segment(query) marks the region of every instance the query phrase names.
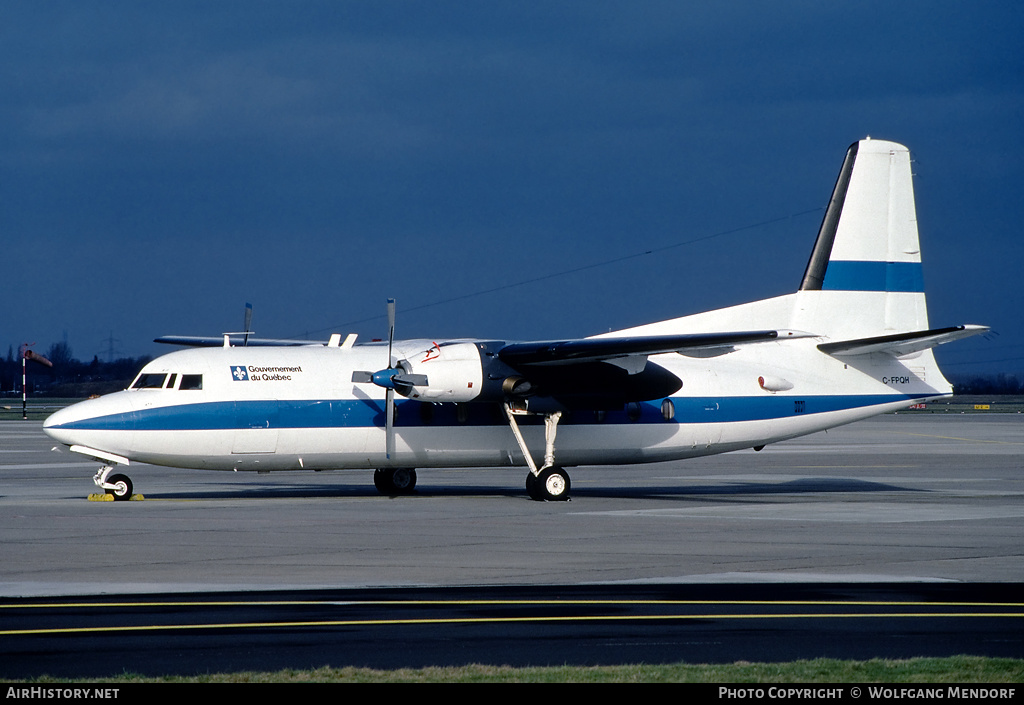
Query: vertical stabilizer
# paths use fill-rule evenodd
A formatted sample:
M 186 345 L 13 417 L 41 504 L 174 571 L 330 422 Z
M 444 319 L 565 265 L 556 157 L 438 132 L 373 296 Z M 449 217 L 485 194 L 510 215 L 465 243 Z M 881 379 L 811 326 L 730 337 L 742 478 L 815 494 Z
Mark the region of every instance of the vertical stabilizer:
M 838 178 L 800 287 L 800 304 L 794 312 L 793 327 L 821 332 L 833 338 L 849 338 L 928 329 L 909 150 L 904 146 L 888 141 L 864 139 L 850 147 Z

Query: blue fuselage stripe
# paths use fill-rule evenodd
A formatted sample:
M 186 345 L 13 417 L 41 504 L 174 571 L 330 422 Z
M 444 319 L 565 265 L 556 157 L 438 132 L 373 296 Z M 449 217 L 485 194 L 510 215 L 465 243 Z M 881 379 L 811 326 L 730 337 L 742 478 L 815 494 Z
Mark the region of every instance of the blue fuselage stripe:
M 373 400 L 270 400 L 210 402 L 152 408 L 85 419 L 55 426 L 60 429 L 166 431 L 226 430 L 259 428 L 298 429 L 384 427 L 384 405 Z M 667 420 L 661 402 L 645 402 L 626 409 L 598 414 L 590 411 L 574 412 L 562 422 L 570 424 L 716 423 L 776 419 L 910 401 L 918 397 L 899 394 L 875 395 L 833 395 L 798 398 L 790 396 L 718 397 L 697 398 L 681 397 L 671 399 L 674 414 Z M 498 404 L 466 404 L 461 409 L 452 404 L 426 404 L 396 401 L 397 425 L 404 427 L 504 426 L 507 422 Z M 520 424 L 543 423 L 543 417 L 526 416 Z
M 823 290 L 903 292 L 924 292 L 923 277 L 921 264 L 912 262 L 850 261 L 829 261 L 822 286 Z

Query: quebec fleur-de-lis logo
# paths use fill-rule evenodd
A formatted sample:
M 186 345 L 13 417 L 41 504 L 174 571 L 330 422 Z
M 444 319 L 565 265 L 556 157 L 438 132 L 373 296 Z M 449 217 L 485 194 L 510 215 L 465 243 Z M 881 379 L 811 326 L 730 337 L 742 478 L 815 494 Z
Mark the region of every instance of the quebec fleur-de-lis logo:
M 235 381 L 248 381 L 248 374 L 246 366 L 231 366 L 231 370 L 232 376 Z

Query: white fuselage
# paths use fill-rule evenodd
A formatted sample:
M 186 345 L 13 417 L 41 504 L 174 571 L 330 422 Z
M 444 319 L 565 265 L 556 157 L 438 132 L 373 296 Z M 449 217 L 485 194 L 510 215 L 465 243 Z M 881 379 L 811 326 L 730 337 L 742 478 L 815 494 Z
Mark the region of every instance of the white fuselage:
M 135 388 L 76 404 L 49 417 L 44 430 L 62 443 L 146 463 L 182 467 L 229 470 L 278 470 L 398 467 L 523 466 L 526 462 L 497 400 L 448 402 L 397 398 L 394 456 L 385 458 L 384 390 L 374 385 L 351 382 L 353 371 L 387 367 L 387 346 L 371 345 L 344 348 L 315 345 L 306 347 L 212 348 L 183 350 L 160 357 L 144 367 L 143 375 L 165 376 L 159 388 Z M 669 398 L 627 404 L 619 411 L 574 411 L 563 418 L 556 439 L 560 465 L 625 464 L 685 458 L 759 446 L 905 407 L 922 399 L 950 393 L 929 351 L 905 362 L 888 355 L 859 356 L 854 366 L 818 351 L 815 338 L 757 344 L 711 358 L 693 358 L 674 353 L 651 356 L 651 360 L 682 379 L 683 387 Z M 543 417 L 526 417 L 519 422 L 531 454 L 540 458 L 544 449 Z M 432 341 L 396 342 L 396 354 L 418 360 L 426 358 Z M 183 381 L 201 375 L 201 388 L 183 388 Z M 431 359 L 415 368 L 429 374 Z

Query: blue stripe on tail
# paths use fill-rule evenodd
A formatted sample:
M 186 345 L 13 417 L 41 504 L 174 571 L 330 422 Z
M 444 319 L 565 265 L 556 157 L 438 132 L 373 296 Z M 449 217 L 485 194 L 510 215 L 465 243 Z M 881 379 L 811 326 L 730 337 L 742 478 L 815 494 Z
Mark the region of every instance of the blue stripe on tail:
M 917 262 L 847 261 L 829 261 L 822 286 L 822 290 L 845 291 L 874 291 L 922 293 L 924 289 L 921 263 Z

